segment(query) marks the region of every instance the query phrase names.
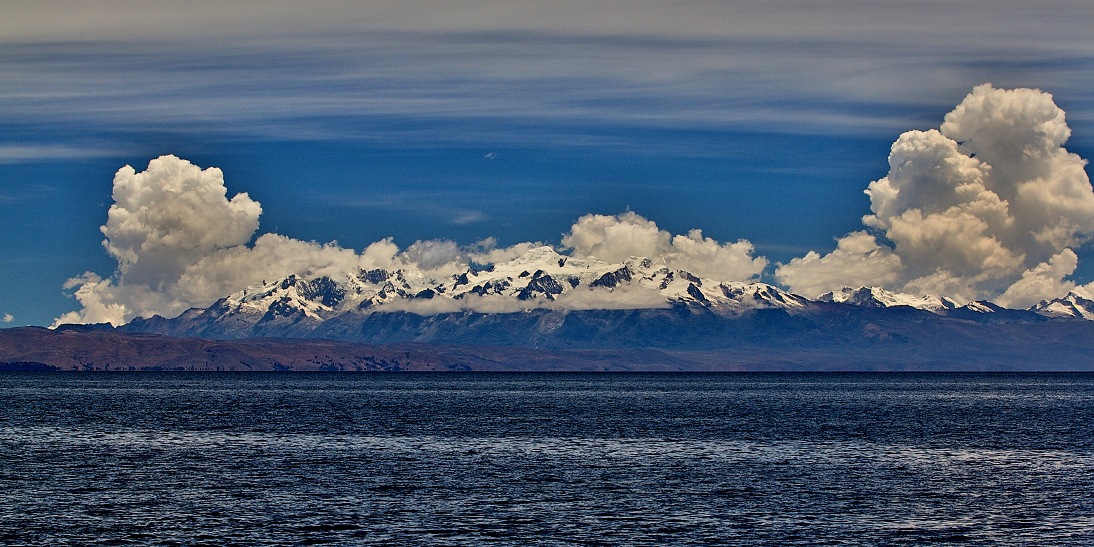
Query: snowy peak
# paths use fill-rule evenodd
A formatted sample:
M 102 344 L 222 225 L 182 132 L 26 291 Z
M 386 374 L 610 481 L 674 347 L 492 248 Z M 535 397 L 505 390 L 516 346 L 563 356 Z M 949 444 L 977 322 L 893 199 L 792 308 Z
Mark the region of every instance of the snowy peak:
M 970 302 L 958 309 L 970 312 L 985 314 L 983 313 L 995 313 L 1006 310 L 1006 308 L 985 300 L 979 300 Z
M 905 306 L 935 313 L 956 309 L 958 305 L 953 300 L 944 297 L 924 296 L 917 296 L 889 291 L 876 287 L 867 287 L 863 286 L 856 289 L 846 288 L 820 295 L 816 300 L 821 302 L 840 303 L 869 308 L 886 308 L 900 306 Z
M 1047 317 L 1089 320 L 1094 320 L 1094 301 L 1071 291 L 1064 297 L 1051 300 L 1043 300 L 1029 310 Z
M 549 246 L 541 246 L 529 250 L 511 261 L 504 264 L 514 266 L 547 267 L 553 267 L 562 268 L 565 264 L 568 258 L 559 254 L 555 249 Z
M 308 280 L 294 274 L 276 281 L 252 286 L 233 294 L 213 305 L 222 309 L 248 314 L 260 314 L 274 316 L 284 316 L 293 315 L 298 312 L 312 319 L 321 319 L 324 312 L 329 312 L 342 303 L 346 296 L 345 281 L 339 282 L 325 276 Z
M 866 308 L 888 308 L 907 307 L 929 312 L 936 315 L 979 322 L 1016 322 L 1044 320 L 1042 316 L 1027 310 L 1012 310 L 986 300 L 975 301 L 960 305 L 955 301 L 947 297 L 919 296 L 897 293 L 876 287 L 860 287 L 856 289 L 846 288 L 821 295 L 817 298 L 818 302 L 838 303 Z
M 750 309 L 781 309 L 791 312 L 800 312 L 813 308 L 812 303 L 808 299 L 767 284 L 761 283 L 728 282 L 717 284 L 713 290 L 702 290 L 704 294 L 712 296 L 712 300 L 725 307 L 731 307 L 740 312 Z

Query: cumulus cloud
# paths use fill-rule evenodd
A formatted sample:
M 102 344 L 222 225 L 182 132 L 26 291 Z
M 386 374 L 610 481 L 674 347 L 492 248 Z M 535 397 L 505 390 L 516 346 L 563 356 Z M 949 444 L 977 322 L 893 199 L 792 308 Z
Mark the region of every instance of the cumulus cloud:
M 454 243 L 439 241 L 417 242 L 402 252 L 389 238 L 376 242 L 360 253 L 333 243 L 323 244 L 267 233 L 250 242 L 258 228 L 261 205 L 244 193 L 228 198 L 222 172 L 215 168 L 203 169 L 175 156 L 165 156 L 152 160 L 145 171 L 139 172 L 127 165 L 115 175 L 113 197 L 106 224 L 102 228 L 104 249 L 118 262 L 114 273 L 106 279 L 90 271 L 69 280 L 64 286 L 80 304 L 81 309 L 61 315 L 54 324 L 106 322 L 119 325 L 139 316 L 161 315 L 173 316 L 191 307 L 204 306 L 243 287 L 292 274 L 310 276 L 354 274 L 361 268 L 407 269 L 448 272 L 462 267 L 459 249 Z
M 110 207 L 106 224 L 101 227 L 106 251 L 118 263 L 114 275 L 105 279 L 90 271 L 70 280 L 64 285 L 82 305 L 81 310 L 63 315 L 56 322 L 105 322 L 120 324 L 138 315 L 182 312 L 193 302 L 191 292 L 214 291 L 217 276 L 203 277 L 199 285 L 183 286 L 178 282 L 185 274 L 214 255 L 231 251 L 248 242 L 258 227 L 261 206 L 243 192 L 228 200 L 221 170 L 214 168 L 202 169 L 173 155 L 152 159 L 145 171 L 139 173 L 129 165 L 116 172 L 113 185 L 114 204 Z
M 878 244 L 874 237 L 862 230 L 847 235 L 840 239 L 835 250 L 823 256 L 812 250 L 803 257 L 793 259 L 789 264 L 780 266 L 776 272 L 779 280 L 800 294 L 815 296 L 837 287 L 850 286 L 891 286 L 897 279 L 902 267 L 902 259 L 889 248 Z
M 1063 111 L 1056 106 L 1051 95 L 1035 89 L 1002 90 L 986 84 L 977 87 L 947 116 L 938 130 L 904 132 L 891 147 L 888 176 L 870 183 L 865 192 L 871 199 L 871 213 L 862 218 L 866 231 L 857 231 L 840 238 L 836 250 L 824 256 L 813 252 L 777 267 L 775 277 L 794 291 L 810 296 L 847 286 L 874 285 L 907 292 L 943 295 L 959 300 L 995 298 L 1010 305 L 1025 306 L 1044 298 L 1056 297 L 1074 285 L 1064 279 L 1074 271 L 1078 260 L 1072 249 L 1094 237 L 1094 193 L 1085 170 L 1086 161 L 1062 147 L 1070 135 Z
M 381 269 L 389 270 L 394 269 L 400 249 L 391 238 L 386 238 L 368 245 L 361 254 L 361 267 L 366 270 Z
M 662 262 L 672 269 L 681 269 L 719 281 L 743 281 L 757 278 L 768 264 L 766 258 L 753 256 L 754 246 L 746 240 L 722 244 L 704 235 L 696 228 L 683 235 L 673 235 L 661 229 L 653 222 L 633 212 L 627 212 L 615 216 L 592 214 L 582 216 L 562 238 L 563 246 L 571 250 L 574 257 L 594 257 L 610 262 L 622 262 L 631 257 L 647 257 Z
M 11 323 L 15 320 L 13 315 L 9 313 L 5 313 L 0 320 L 0 322 L 7 323 Z
M 209 253 L 184 268 L 173 282 L 165 288 L 188 307 L 210 302 L 249 285 L 294 274 L 310 277 L 327 275 L 336 277 L 347 272 L 355 272 L 362 262 L 361 257 L 355 251 L 342 248 L 333 243 L 327 244 L 298 240 L 273 233 L 260 236 L 252 246 L 240 245 Z
M 114 204 L 109 208 L 107 224 L 100 228 L 105 237 L 104 245 L 108 253 L 117 260 L 119 281 L 155 286 L 169 282 L 171 277 L 196 260 L 216 250 L 239 246 L 247 242 L 257 229 L 262 207 L 244 192 L 227 199 L 222 172 L 216 168 L 203 169 L 174 156 L 164 156 L 151 161 L 144 172 L 138 173 L 129 165 L 120 169 L 114 178 L 113 195 Z
M 1000 305 L 1018 308 L 1027 308 L 1036 304 L 1043 299 L 1061 296 L 1075 288 L 1075 283 L 1064 279 L 1073 273 L 1078 264 L 1078 256 L 1070 249 L 1065 249 L 1045 262 L 1040 264 L 1022 273 L 1021 277 L 1009 287 L 996 301 Z
M 463 269 L 463 258 L 459 246 L 454 242 L 446 240 L 428 240 L 426 241 L 417 241 L 408 247 L 404 252 L 404 256 L 408 263 L 416 264 L 421 270 L 434 271 L 440 270 L 449 272 Z

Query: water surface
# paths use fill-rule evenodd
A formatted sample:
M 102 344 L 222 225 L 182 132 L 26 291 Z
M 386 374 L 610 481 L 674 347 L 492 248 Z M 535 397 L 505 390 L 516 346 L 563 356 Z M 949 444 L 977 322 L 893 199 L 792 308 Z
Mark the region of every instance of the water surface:
M 417 544 L 691 544 L 796 545 L 956 543 L 967 544 L 1094 544 L 1094 374 L 666 374 L 10 373 L 0 377 L 0 543 L 14 545 L 69 544 Z

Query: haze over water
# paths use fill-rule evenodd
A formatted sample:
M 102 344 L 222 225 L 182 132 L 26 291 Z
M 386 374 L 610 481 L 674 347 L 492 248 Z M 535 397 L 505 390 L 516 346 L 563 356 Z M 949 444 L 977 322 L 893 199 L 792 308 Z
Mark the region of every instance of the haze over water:
M 0 542 L 11 545 L 70 544 L 437 544 L 705 544 L 804 545 L 831 544 L 1090 544 L 1094 539 L 1094 376 L 1066 374 L 597 374 L 10 374 L 0 376 Z

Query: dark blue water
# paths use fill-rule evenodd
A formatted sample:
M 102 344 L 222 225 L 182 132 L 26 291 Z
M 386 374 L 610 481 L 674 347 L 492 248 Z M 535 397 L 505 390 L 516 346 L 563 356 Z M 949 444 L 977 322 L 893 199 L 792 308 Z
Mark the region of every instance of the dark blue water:
M 0 375 L 0 545 L 73 544 L 255 545 L 260 544 L 738 544 L 745 545 L 1094 544 L 1094 375 L 710 374 L 174 374 L 13 373 Z

